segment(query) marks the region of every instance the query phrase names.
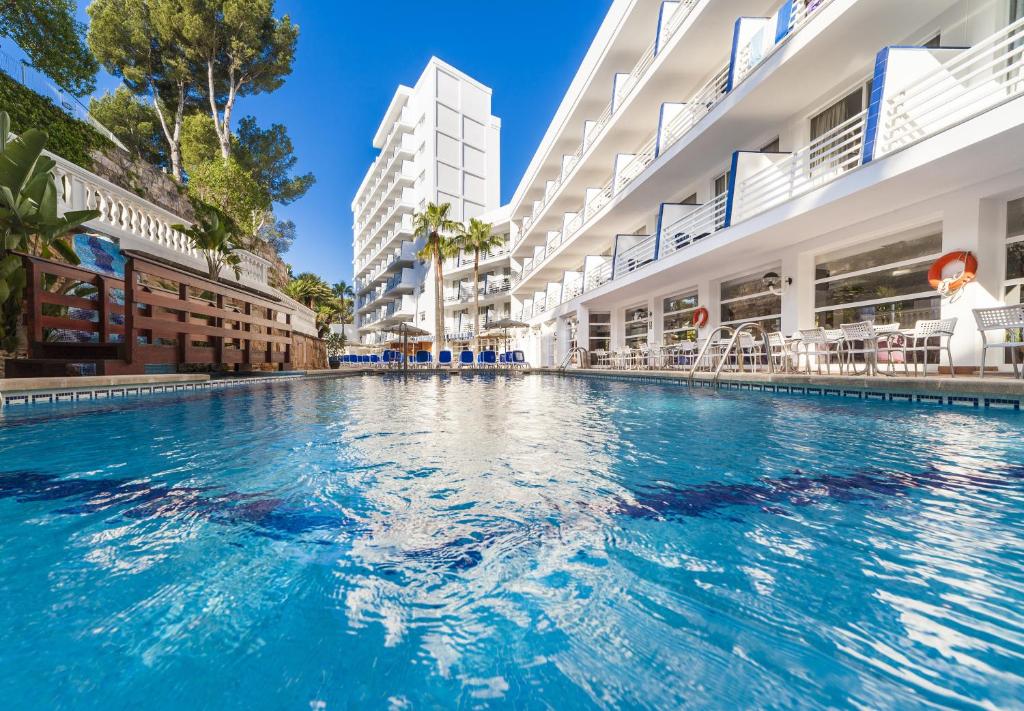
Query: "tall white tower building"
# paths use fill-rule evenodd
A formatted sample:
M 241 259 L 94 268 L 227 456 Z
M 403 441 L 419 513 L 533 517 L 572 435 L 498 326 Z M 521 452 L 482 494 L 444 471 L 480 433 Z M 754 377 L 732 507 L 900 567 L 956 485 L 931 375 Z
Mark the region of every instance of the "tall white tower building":
M 434 277 L 431 265 L 415 258 L 424 238 L 413 233 L 413 214 L 431 202 L 451 204 L 451 217 L 462 222 L 499 207 L 500 120 L 491 114 L 491 89 L 437 58 L 432 58 L 413 87 L 399 86 L 373 139 L 373 146 L 381 151 L 368 170 L 352 202 L 354 243 L 353 260 L 356 295 L 356 324 L 362 344 L 379 344 L 388 336 L 380 330 L 406 320 L 432 333 L 434 326 Z

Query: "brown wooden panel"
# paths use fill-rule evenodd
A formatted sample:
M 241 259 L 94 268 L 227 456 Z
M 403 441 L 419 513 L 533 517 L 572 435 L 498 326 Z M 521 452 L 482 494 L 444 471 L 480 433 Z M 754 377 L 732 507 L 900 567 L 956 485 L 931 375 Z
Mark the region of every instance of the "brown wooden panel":
M 137 344 L 135 348 L 139 362 L 147 364 L 173 364 L 177 363 L 177 350 L 176 346 L 168 346 L 148 344 Z
M 284 335 L 262 334 L 255 332 L 240 331 L 202 324 L 156 318 L 136 314 L 135 320 L 135 328 L 139 330 L 151 330 L 165 334 L 183 334 L 240 339 L 264 343 L 278 343 L 287 344 L 291 342 L 291 337 Z
M 100 324 L 96 322 L 77 319 L 72 319 L 63 317 L 41 316 L 39 322 L 43 328 L 65 329 L 82 331 L 87 332 L 99 332 L 100 328 Z
M 277 328 L 290 331 L 284 324 L 250 315 L 242 314 L 202 303 L 190 301 L 183 301 L 177 298 L 167 297 L 151 293 L 143 293 L 136 296 L 137 303 L 147 304 L 201 315 L 229 320 L 242 323 L 249 323 L 271 328 Z

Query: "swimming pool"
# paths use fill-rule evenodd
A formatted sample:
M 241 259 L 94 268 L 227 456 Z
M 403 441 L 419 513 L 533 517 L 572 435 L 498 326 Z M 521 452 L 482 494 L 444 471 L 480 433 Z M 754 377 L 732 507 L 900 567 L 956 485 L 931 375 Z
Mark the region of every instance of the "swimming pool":
M 955 412 L 926 406 L 700 391 L 667 386 L 539 375 L 387 376 L 281 383 L 115 403 L 44 406 L 5 412 L 0 429 L 0 695 L 7 708 L 397 708 L 501 706 L 525 708 L 699 707 L 1021 707 L 1024 684 L 1024 414 Z

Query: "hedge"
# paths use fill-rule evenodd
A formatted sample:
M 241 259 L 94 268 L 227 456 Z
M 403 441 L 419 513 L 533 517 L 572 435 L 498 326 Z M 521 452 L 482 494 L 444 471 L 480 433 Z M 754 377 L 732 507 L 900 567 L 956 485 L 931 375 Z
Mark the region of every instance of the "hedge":
M 45 130 L 49 137 L 47 145 L 48 150 L 86 169 L 92 169 L 91 152 L 113 146 L 109 140 L 86 123 L 68 115 L 50 99 L 23 86 L 4 73 L 0 71 L 0 108 L 10 115 L 12 130 L 16 134 L 33 127 Z

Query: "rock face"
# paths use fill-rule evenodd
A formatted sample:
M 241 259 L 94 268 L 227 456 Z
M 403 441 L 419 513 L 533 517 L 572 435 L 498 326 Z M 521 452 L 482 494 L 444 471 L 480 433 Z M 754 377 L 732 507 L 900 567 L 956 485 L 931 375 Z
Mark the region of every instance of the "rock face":
M 325 342 L 320 339 L 296 333 L 292 334 L 292 349 L 293 367 L 297 370 L 311 370 L 324 369 L 328 367 L 328 361 Z
M 188 222 L 194 221 L 195 216 L 193 208 L 183 188 L 163 171 L 116 148 L 92 152 L 93 164 L 91 170 L 97 175 L 173 213 Z

